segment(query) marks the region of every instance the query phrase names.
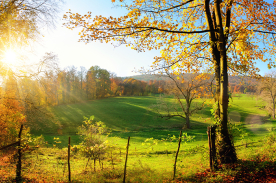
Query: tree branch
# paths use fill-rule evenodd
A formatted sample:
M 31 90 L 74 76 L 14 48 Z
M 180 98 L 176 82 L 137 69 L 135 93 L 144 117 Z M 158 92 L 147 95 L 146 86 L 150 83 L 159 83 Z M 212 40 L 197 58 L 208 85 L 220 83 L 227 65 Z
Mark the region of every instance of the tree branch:
M 161 13 L 162 12 L 171 10 L 177 8 L 181 7 L 189 3 L 195 1 L 193 0 L 189 0 L 185 2 L 178 5 L 176 5 L 166 9 L 160 10 L 156 12 L 153 13 Z
M 233 1 L 234 0 L 230 0 L 230 1 L 231 2 L 227 3 L 226 7 L 227 5 L 226 10 L 226 17 L 225 32 L 226 32 L 225 36 L 226 42 L 227 42 L 229 35 L 231 20 L 231 12 Z
M 253 30 L 253 32 L 256 32 L 268 34 L 272 34 L 272 35 L 276 34 L 276 32 L 265 31 Z
M 142 29 L 144 30 L 135 31 L 131 33 L 125 35 L 130 35 L 141 32 L 152 30 L 157 30 L 162 32 L 175 33 L 188 34 L 203 33 L 212 32 L 216 32 L 216 30 L 209 30 L 193 31 L 185 31 L 173 30 L 163 29 L 155 27 L 148 27 L 140 26 L 142 27 L 132 26 L 118 28 L 106 29 L 102 29 L 90 28 L 83 26 L 84 28 L 95 31 L 114 31 L 118 30 L 133 29 Z M 124 36 L 124 34 L 120 35 L 116 35 L 119 36 Z M 112 36 L 107 36 L 110 37 L 114 37 Z

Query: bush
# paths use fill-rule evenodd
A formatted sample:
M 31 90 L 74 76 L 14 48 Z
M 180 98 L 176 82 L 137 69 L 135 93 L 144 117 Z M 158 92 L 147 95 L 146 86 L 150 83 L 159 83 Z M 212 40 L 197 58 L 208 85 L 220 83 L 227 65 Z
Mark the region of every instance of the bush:
M 99 121 L 100 122 L 94 122 L 94 116 L 91 116 L 89 119 L 85 117 L 84 118 L 84 123 L 78 130 L 78 134 L 82 137 L 83 141 L 76 147 L 73 148 L 80 152 L 84 155 L 84 156 L 88 158 L 88 162 L 90 159 L 94 160 L 94 171 L 95 169 L 95 161 L 97 160 L 101 160 L 105 159 L 105 155 L 107 151 L 109 146 L 107 141 L 106 138 L 108 135 L 108 130 L 106 126 L 103 122 Z

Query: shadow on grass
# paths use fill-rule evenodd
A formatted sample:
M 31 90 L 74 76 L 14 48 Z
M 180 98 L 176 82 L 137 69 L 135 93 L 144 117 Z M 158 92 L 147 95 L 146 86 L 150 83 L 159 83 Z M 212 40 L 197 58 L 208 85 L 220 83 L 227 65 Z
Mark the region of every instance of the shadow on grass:
M 167 120 L 159 118 L 156 112 L 149 107 L 153 104 L 156 104 L 156 97 L 146 97 L 120 97 L 112 98 L 90 101 L 86 103 L 82 103 L 66 105 L 55 106 L 48 109 L 55 115 L 57 122 L 47 119 L 37 122 L 44 127 L 40 130 L 33 129 L 31 132 L 37 135 L 42 134 L 61 135 L 76 134 L 78 126 L 81 126 L 84 119 L 83 116 L 89 117 L 93 115 L 95 116 L 95 121 L 102 121 L 117 135 L 122 135 L 122 138 L 132 135 L 151 137 L 162 138 L 163 131 L 167 135 L 172 131 L 178 131 L 177 134 L 181 130 L 185 123 L 183 119 L 178 117 Z M 194 129 L 203 129 L 205 130 L 208 125 L 200 121 L 195 120 L 191 120 L 192 129 L 187 131 L 191 131 Z M 161 137 L 158 137 L 157 133 L 161 132 Z M 43 125 L 45 124 L 50 124 L 47 126 Z

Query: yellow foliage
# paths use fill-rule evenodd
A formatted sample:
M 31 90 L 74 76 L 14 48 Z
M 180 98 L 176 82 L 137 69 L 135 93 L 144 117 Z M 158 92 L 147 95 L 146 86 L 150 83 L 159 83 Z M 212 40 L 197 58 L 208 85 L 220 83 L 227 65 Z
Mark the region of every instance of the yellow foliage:
M 91 12 L 83 16 L 70 11 L 63 17 L 69 22 L 64 24 L 71 29 L 81 26 L 84 30 L 80 33 L 80 40 L 86 43 L 98 40 L 107 42 L 116 41 L 124 43 L 127 37 L 135 41 L 127 45 L 133 49 L 141 51 L 156 49 L 154 50 L 160 50 L 160 56 L 155 58 L 153 68 L 161 68 L 164 61 L 169 65 L 175 62 L 179 63 L 176 67 L 181 68 L 181 72 L 199 72 L 202 66 L 207 66 L 212 70 L 214 62 L 213 53 L 215 47 L 217 47 L 219 52 L 222 44 L 218 39 L 222 34 L 225 42 L 224 47 L 227 51 L 228 57 L 228 71 L 232 74 L 243 73 L 251 75 L 257 75 L 258 69 L 255 64 L 255 60 L 269 61 L 266 55 L 270 57 L 275 56 L 276 50 L 273 38 L 269 33 L 275 31 L 275 5 L 264 1 L 231 0 L 219 2 L 221 17 L 222 32 L 218 32 L 220 26 L 215 23 L 209 24 L 207 7 L 211 14 L 216 14 L 214 2 L 198 0 L 192 1 L 181 1 L 175 0 L 171 1 L 161 0 L 134 0 L 124 6 L 129 11 L 125 16 L 117 17 L 109 17 L 95 16 L 92 22 L 85 17 L 91 17 Z M 215 37 L 211 35 L 210 25 L 217 25 L 214 29 Z M 257 43 L 262 42 L 267 43 L 267 47 L 262 47 Z M 230 18 L 227 17 L 227 12 L 230 12 Z

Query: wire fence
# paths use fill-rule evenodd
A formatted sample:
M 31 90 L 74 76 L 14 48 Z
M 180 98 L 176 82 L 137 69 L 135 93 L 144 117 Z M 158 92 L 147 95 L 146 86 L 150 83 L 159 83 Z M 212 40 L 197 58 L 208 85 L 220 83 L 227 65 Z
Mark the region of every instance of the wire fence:
M 71 146 L 71 137 L 68 138 L 68 147 L 66 151 L 64 150 L 55 151 L 53 148 L 49 148 L 48 154 L 45 159 L 45 154 L 40 152 L 36 153 L 31 153 L 38 150 L 40 148 L 29 148 L 29 151 L 22 152 L 22 141 L 21 136 L 23 128 L 22 124 L 18 136 L 18 141 L 2 147 L 1 146 L 0 151 L 6 150 L 11 147 L 16 147 L 17 151 L 14 157 L 16 166 L 9 167 L 16 170 L 15 179 L 16 182 L 22 182 L 24 176 L 32 171 L 36 172 L 46 171 L 43 167 L 47 166 L 52 165 L 52 167 L 47 167 L 51 169 L 55 169 L 56 176 L 62 176 L 59 181 L 66 181 L 71 182 L 74 176 L 83 174 L 88 171 L 88 169 L 94 170 L 96 173 L 96 167 L 101 170 L 107 167 L 114 170 L 116 164 L 121 165 L 123 160 L 124 164 L 123 172 L 117 174 L 117 178 L 123 175 L 122 179 L 124 183 L 127 182 L 127 172 L 129 151 L 129 147 L 131 143 L 129 136 L 128 139 L 125 152 L 126 156 L 123 158 L 124 150 L 122 149 L 117 149 L 109 152 L 107 156 L 103 159 L 99 158 L 92 159 L 83 157 L 83 161 L 79 161 L 77 153 Z M 217 161 L 215 145 L 216 138 L 215 133 L 216 127 L 212 126 L 207 128 L 208 140 L 208 149 L 204 146 L 198 146 L 194 148 L 188 149 L 182 152 L 190 155 L 195 154 L 199 152 L 204 152 L 208 151 L 210 171 L 215 171 L 217 168 Z M 172 179 L 175 179 L 176 175 L 177 167 L 177 161 L 181 146 L 182 131 L 180 131 L 180 135 L 178 139 L 178 145 L 176 151 L 168 151 L 167 149 L 163 151 L 155 151 L 154 154 L 162 154 L 167 156 L 170 154 L 174 156 L 173 166 L 172 173 Z M 146 150 L 138 149 L 134 147 L 132 154 L 138 156 L 138 163 L 143 167 L 142 163 L 139 157 L 143 153 L 137 153 Z M 245 143 L 234 147 L 248 147 L 253 144 L 258 143 L 262 141 L 256 141 L 258 142 Z M 21 168 L 24 163 L 24 169 Z M 82 171 L 79 167 L 83 167 Z M 24 154 L 30 156 L 23 156 Z M 41 172 L 47 174 L 48 176 L 47 172 Z M 88 161 L 84 161 L 85 158 Z M 26 162 L 22 163 L 22 160 Z M 77 169 L 73 167 L 78 167 Z M 153 154 L 153 148 L 152 151 Z

